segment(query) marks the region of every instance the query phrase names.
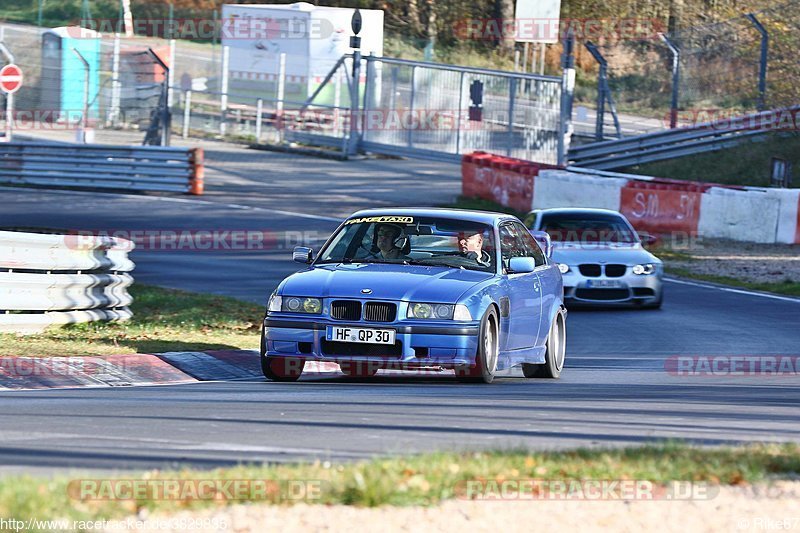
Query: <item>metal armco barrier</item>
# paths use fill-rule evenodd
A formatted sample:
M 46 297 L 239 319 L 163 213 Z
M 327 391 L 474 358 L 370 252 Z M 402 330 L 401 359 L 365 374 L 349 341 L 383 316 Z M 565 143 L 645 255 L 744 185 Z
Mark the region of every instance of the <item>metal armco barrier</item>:
M 77 235 L 58 235 L 0 231 L 0 332 L 33 333 L 52 325 L 104 320 L 125 320 L 133 316 L 127 306 L 133 301 L 126 289 L 134 282 L 131 273 L 136 265 L 126 256 L 135 245 L 130 241 L 118 238 Z
M 798 126 L 797 121 L 800 116 L 800 107 L 793 107 L 786 109 L 774 110 L 738 117 L 729 117 L 711 122 L 706 122 L 689 127 L 685 127 L 609 141 L 597 142 L 570 148 L 567 158 L 576 166 L 601 170 L 610 170 L 718 150 L 735 146 L 754 137 L 780 131 L 797 131 Z
M 177 192 L 199 195 L 203 193 L 203 150 L 199 148 L 190 149 L 165 147 L 119 146 L 88 144 L 21 143 L 0 143 L 0 183 L 6 184 L 144 191 Z

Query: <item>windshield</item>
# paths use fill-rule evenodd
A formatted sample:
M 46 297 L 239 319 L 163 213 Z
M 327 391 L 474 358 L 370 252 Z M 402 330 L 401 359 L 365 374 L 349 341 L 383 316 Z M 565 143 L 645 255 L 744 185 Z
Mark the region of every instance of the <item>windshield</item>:
M 316 264 L 333 263 L 390 263 L 414 265 L 439 266 L 493 272 L 495 268 L 494 250 L 496 249 L 493 229 L 490 225 L 439 217 L 378 216 L 350 219 L 334 236 L 326 247 L 321 251 Z
M 636 236 L 627 223 L 621 216 L 613 214 L 597 213 L 554 213 L 542 215 L 541 229 L 549 234 L 553 242 L 600 243 L 625 243 L 632 244 L 638 242 Z

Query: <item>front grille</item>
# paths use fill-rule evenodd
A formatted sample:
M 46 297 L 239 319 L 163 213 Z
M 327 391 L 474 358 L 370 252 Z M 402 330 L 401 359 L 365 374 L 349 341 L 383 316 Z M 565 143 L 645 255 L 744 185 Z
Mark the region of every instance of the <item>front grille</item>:
M 330 314 L 333 319 L 342 320 L 357 321 L 361 319 L 361 303 L 358 301 L 353 301 L 341 300 L 331 302 L 331 309 Z
M 582 275 L 588 277 L 599 277 L 601 273 L 601 268 L 599 264 L 579 264 L 579 270 Z
M 402 355 L 402 345 L 401 341 L 396 341 L 394 345 L 384 345 L 330 341 L 323 339 L 321 344 L 324 355 L 353 356 L 378 357 L 398 357 Z
M 617 264 L 610 264 L 605 266 L 605 273 L 607 277 L 621 277 L 625 275 L 627 268 L 625 265 Z
M 364 318 L 366 321 L 379 322 L 392 322 L 395 320 L 396 312 L 396 304 L 392 303 L 374 302 L 367 302 L 364 307 Z
M 630 295 L 628 289 L 601 289 L 579 288 L 575 292 L 575 297 L 579 299 L 603 301 L 620 300 L 628 299 Z

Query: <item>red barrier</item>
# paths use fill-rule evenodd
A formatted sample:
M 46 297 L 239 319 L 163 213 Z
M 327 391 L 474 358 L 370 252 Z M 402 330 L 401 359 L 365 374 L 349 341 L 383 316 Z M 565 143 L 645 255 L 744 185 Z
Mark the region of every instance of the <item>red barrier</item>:
M 513 158 L 489 154 L 482 152 L 476 152 L 462 156 L 462 195 L 468 197 L 483 198 L 520 211 L 525 212 L 532 208 L 535 177 L 541 169 L 552 168 L 559 168 L 551 165 L 535 163 Z
M 713 185 L 671 180 L 638 181 L 631 180 L 621 191 L 620 210 L 630 221 L 636 229 L 653 233 L 684 232 L 690 235 L 697 235 L 702 193 Z

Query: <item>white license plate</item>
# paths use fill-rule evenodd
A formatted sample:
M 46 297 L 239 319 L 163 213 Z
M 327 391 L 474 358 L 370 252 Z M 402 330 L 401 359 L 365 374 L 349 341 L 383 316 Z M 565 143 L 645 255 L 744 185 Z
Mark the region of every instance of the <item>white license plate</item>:
M 626 288 L 625 283 L 620 281 L 614 280 L 587 280 L 584 287 L 591 288 Z
M 326 339 L 330 341 L 360 343 L 393 345 L 395 342 L 395 330 L 389 329 L 355 328 L 349 327 L 328 326 L 326 330 Z

